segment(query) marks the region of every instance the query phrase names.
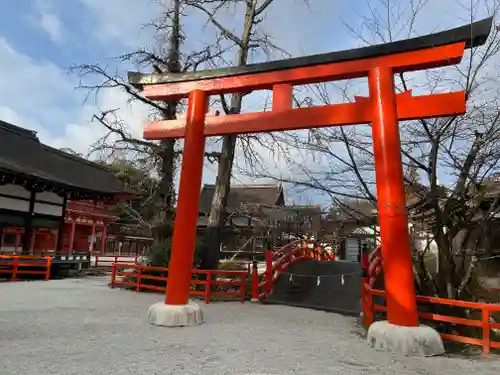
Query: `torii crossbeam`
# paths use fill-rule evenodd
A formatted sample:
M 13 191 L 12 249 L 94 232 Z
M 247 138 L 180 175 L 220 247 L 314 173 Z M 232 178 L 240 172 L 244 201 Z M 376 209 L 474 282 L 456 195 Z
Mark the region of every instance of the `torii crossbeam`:
M 175 223 L 166 302 L 167 305 L 184 305 L 188 303 L 202 173 L 205 141 L 206 136 L 291 130 L 321 127 L 372 123 L 378 203 L 382 242 L 388 321 L 394 326 L 418 327 L 418 321 L 405 199 L 398 121 L 423 118 L 458 115 L 466 113 L 465 92 L 459 92 L 414 96 L 409 92 L 395 93 L 394 74 L 456 64 L 461 61 L 465 49 L 479 46 L 485 43 L 492 25 L 492 17 L 478 22 L 448 31 L 397 42 L 351 50 L 251 65 L 178 74 L 151 74 L 129 73 L 129 82 L 142 90 L 145 97 L 154 100 L 174 100 L 189 97 L 187 119 L 151 122 L 145 126 L 144 137 L 151 140 L 173 138 L 185 138 L 177 211 Z M 358 98 L 352 103 L 339 104 L 297 109 L 292 108 L 292 86 L 354 78 L 369 77 L 369 98 Z M 206 115 L 209 95 L 263 90 L 273 90 L 273 108 L 269 112 L 213 116 Z

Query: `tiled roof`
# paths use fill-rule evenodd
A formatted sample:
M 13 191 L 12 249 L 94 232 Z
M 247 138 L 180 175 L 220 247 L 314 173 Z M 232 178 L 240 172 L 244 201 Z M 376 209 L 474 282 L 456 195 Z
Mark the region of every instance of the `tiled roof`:
M 283 189 L 281 185 L 275 184 L 269 184 L 267 185 L 232 185 L 229 193 L 226 211 L 229 212 L 234 212 L 238 210 L 242 203 L 249 204 L 253 203 L 272 206 L 276 205 L 279 206 L 284 205 Z M 205 184 L 201 192 L 200 203 L 200 211 L 208 215 L 210 212 L 213 196 L 215 189 L 215 185 L 211 185 Z
M 13 176 L 19 177 L 42 184 L 55 189 L 71 191 L 75 194 L 87 195 L 98 194 L 118 194 L 124 192 L 123 186 L 115 177 L 111 170 L 104 166 L 64 152 L 41 143 L 34 131 L 18 127 L 0 120 L 0 176 L 5 182 Z

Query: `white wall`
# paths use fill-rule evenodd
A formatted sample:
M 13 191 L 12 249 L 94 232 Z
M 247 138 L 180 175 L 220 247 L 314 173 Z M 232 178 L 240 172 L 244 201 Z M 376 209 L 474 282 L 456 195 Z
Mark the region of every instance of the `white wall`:
M 413 233 L 411 239 L 413 243 L 413 246 L 416 250 L 421 251 L 425 250 L 428 247 L 427 253 L 431 253 L 436 254 L 438 250 L 436 242 L 433 239 L 431 233 L 423 232 Z M 375 228 L 367 226 L 365 227 L 359 227 L 354 230 L 351 234 L 356 235 L 374 235 L 375 230 L 380 234 L 380 227 L 376 226 Z M 380 244 L 381 240 L 380 236 L 377 236 L 377 243 Z M 409 223 L 409 229 L 413 226 Z
M 21 186 L 10 184 L 5 185 L 0 185 L 0 208 L 16 211 L 25 212 L 29 212 L 29 203 L 28 199 L 30 198 L 30 192 Z M 36 194 L 36 199 L 34 209 L 35 213 L 61 217 L 63 213 L 63 198 L 52 192 L 42 192 Z M 59 206 L 49 204 L 40 202 L 41 201 L 59 204 Z M 2 196 L 3 195 L 8 195 L 8 197 Z

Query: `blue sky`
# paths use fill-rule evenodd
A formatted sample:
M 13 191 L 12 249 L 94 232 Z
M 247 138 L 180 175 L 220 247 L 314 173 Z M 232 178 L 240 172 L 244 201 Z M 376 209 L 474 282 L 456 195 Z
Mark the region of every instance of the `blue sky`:
M 125 104 L 126 98 L 122 92 L 104 92 L 97 100 L 84 101 L 84 92 L 74 90 L 78 83 L 78 77 L 68 74 L 68 67 L 75 64 L 92 63 L 113 64 L 111 58 L 120 54 L 132 51 L 139 46 L 151 44 L 151 33 L 140 27 L 157 16 L 160 8 L 153 0 L 3 0 L 0 16 L 0 119 L 38 131 L 42 141 L 57 147 L 68 147 L 84 154 L 89 147 L 104 131 L 98 124 L 88 122 L 97 109 L 121 108 L 120 114 L 129 124 L 135 134 L 140 135 L 141 127 L 147 116 L 147 109 Z M 294 55 L 311 54 L 351 48 L 362 45 L 361 41 L 355 39 L 348 31 L 342 20 L 356 29 L 362 21 L 359 15 L 368 12 L 365 0 L 312 0 L 309 8 L 303 5 L 303 0 L 275 0 L 261 28 L 274 37 L 275 42 Z M 423 33 L 459 25 L 466 22 L 463 12 L 458 8 L 450 8 L 451 0 L 429 0 L 422 22 L 418 23 L 416 31 Z M 201 29 L 199 15 L 193 14 L 186 18 L 187 32 L 191 37 L 193 45 L 211 34 L 208 28 Z M 238 16 L 229 14 L 223 21 L 236 27 L 239 22 Z M 408 0 L 392 0 L 393 9 L 401 9 L 407 4 Z M 204 182 L 213 182 L 214 174 L 209 168 L 205 174 Z M 301 198 L 307 201 L 316 200 L 310 196 Z M 124 72 L 131 67 L 123 66 L 119 69 Z M 373 0 L 372 6 L 377 6 L 378 2 Z M 196 40 L 196 35 L 200 35 L 200 40 Z

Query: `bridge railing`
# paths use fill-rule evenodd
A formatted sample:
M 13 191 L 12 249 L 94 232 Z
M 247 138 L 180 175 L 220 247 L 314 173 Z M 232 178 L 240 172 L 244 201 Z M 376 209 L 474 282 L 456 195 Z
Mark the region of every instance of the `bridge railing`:
M 367 276 L 370 287 L 374 285 L 378 275 L 382 272 L 383 268 L 383 264 L 382 251 L 381 246 L 378 246 L 375 250 L 368 255 Z
M 192 288 L 189 294 L 203 297 L 206 304 L 210 303 L 214 297 L 237 297 L 243 304 L 246 298 L 247 271 L 211 270 L 201 270 L 193 269 L 191 282 Z M 138 264 L 131 264 L 113 263 L 110 287 L 121 286 L 135 287 L 136 291 L 150 290 L 166 292 L 168 280 L 168 268 L 137 265 Z M 227 291 L 219 290 L 220 286 L 232 288 L 232 291 Z M 145 280 L 154 280 L 156 284 L 149 284 Z M 199 285 L 205 286 L 200 290 L 196 287 Z M 195 277 L 203 275 L 203 279 Z
M 126 256 L 96 255 L 94 260 L 93 266 L 98 267 L 111 267 L 115 264 L 138 264 L 140 256 Z
M 287 271 L 290 264 L 298 260 L 307 259 L 312 259 L 328 261 L 335 261 L 335 254 L 327 250 L 317 242 L 309 240 L 296 240 L 278 249 L 265 251 L 266 268 L 262 275 L 258 273 L 257 267 L 254 266 L 252 270 L 252 300 L 257 301 L 265 299 L 272 290 L 275 283 L 281 273 Z
M 30 256 L 18 256 L 0 255 L 0 274 L 6 274 L 11 276 L 9 280 L 14 281 L 21 279 L 25 275 L 40 275 L 44 276 L 44 280 L 50 280 L 52 257 Z

